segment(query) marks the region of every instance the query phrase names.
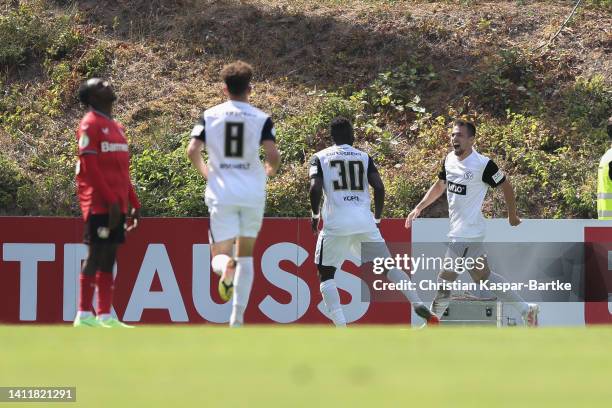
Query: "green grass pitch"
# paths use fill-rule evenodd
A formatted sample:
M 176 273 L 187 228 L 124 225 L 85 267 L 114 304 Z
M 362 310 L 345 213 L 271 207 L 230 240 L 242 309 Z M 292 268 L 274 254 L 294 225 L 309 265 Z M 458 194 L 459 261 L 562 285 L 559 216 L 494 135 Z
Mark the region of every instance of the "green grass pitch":
M 0 386 L 77 386 L 77 403 L 30 404 L 26 406 L 79 407 L 320 407 L 374 407 L 385 406 L 424 407 L 549 407 L 608 406 L 612 403 L 612 327 L 535 329 L 511 328 L 440 328 L 416 330 L 392 326 L 352 327 L 346 330 L 317 326 L 252 326 L 237 330 L 210 326 L 162 326 L 140 327 L 134 330 L 74 329 L 68 327 L 0 326 Z M 1 408 L 23 404 L 0 403 Z

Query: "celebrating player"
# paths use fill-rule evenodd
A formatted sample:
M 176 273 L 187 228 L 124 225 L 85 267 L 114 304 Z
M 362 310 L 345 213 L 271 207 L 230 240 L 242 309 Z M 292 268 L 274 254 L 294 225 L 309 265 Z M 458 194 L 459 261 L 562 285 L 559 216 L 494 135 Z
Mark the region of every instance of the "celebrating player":
M 239 328 L 244 322 L 244 313 L 247 306 L 253 281 L 253 248 L 262 223 L 265 201 L 266 176 L 274 176 L 280 163 L 280 155 L 275 144 L 275 131 L 270 116 L 249 104 L 252 70 L 251 66 L 241 61 L 237 61 L 224 67 L 221 73 L 224 93 L 229 101 L 206 110 L 192 131 L 187 154 L 193 165 L 207 182 L 205 199 L 210 215 L 209 239 L 212 245 L 212 270 L 221 275 L 219 290 L 222 299 L 228 300 L 234 295 L 230 326 Z M 209 156 L 208 166 L 204 161 L 201 152 L 205 145 Z M 263 166 L 259 156 L 260 145 L 265 151 L 265 162 Z M 236 257 L 232 258 L 233 243 L 237 244 Z
M 473 147 L 476 134 L 475 124 L 466 121 L 455 120 L 450 140 L 454 150 L 446 156 L 438 176 L 439 180 L 430 188 L 421 201 L 410 213 L 406 220 L 405 227 L 410 228 L 413 220 L 418 217 L 423 210 L 438 199 L 446 189 L 449 207 L 450 229 L 448 236 L 450 241 L 446 257 L 452 258 L 463 257 L 475 258 L 484 256 L 483 243 L 485 232 L 485 223 L 481 208 L 488 188 L 501 186 L 508 211 L 508 220 L 511 226 L 517 226 L 522 222 L 517 214 L 514 192 L 509 180 L 493 161 L 477 152 Z M 499 299 L 509 303 L 519 310 L 525 323 L 530 326 L 537 326 L 539 308 L 537 304 L 528 304 L 515 292 L 494 291 Z M 503 277 L 491 271 L 484 259 L 484 268 L 469 270 L 471 276 L 475 281 L 488 280 L 497 283 L 504 283 Z M 449 305 L 451 291 L 439 290 L 432 304 L 432 311 L 441 317 Z M 441 271 L 437 279 L 452 282 L 460 275 L 454 271 Z
M 98 78 L 93 78 L 82 84 L 79 91 L 79 99 L 88 109 L 77 130 L 79 157 L 76 170 L 79 201 L 85 222 L 84 235 L 84 243 L 88 245 L 88 253 L 80 277 L 80 297 L 79 310 L 74 322 L 74 327 L 131 327 L 110 316 L 113 296 L 113 267 L 115 263 L 118 245 L 125 241 L 125 224 L 129 204 L 131 208 L 132 223 L 128 231 L 138 226 L 140 205 L 130 178 L 128 144 L 121 124 L 112 119 L 112 109 L 116 96 L 109 82 Z M 92 305 L 93 292 L 97 285 L 98 291 L 97 318 L 93 316 Z
M 310 179 L 310 189 L 309 193 L 312 212 L 312 230 L 316 235 L 321 216 L 319 212 L 321 201 L 324 195 L 322 211 L 323 227 L 317 241 L 315 256 L 320 282 L 320 290 L 329 316 L 337 327 L 345 327 L 346 323 L 334 277 L 336 269 L 340 267 L 349 253 L 361 258 L 361 263 L 371 262 L 377 257 L 391 257 L 378 228 L 382 215 L 385 191 L 384 186 L 374 162 L 368 154 L 353 147 L 354 138 L 352 125 L 348 119 L 340 117 L 331 121 L 330 132 L 334 145 L 316 153 L 311 160 L 309 173 Z M 431 324 L 437 324 L 439 320 L 422 302 L 415 291 L 406 290 L 402 292 L 412 304 L 417 314 L 425 319 Z M 387 276 L 392 282 L 399 283 L 411 279 L 404 271 L 397 269 L 387 270 Z M 371 213 L 371 204 L 368 183 L 374 190 L 375 214 Z M 362 243 L 380 243 L 369 246 L 369 250 L 364 250 L 366 260 L 361 257 Z

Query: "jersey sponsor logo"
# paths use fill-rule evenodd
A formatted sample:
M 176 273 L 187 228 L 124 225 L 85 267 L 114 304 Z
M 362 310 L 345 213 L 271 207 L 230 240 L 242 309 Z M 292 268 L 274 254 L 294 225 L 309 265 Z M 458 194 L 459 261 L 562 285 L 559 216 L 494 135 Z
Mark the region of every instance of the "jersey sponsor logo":
M 492 177 L 492 178 L 495 183 L 499 183 L 503 178 L 504 176 L 504 172 L 503 174 L 502 170 L 498 170 Z
M 110 152 L 128 152 L 128 144 L 122 143 L 116 143 L 102 142 L 101 145 L 101 150 L 103 153 Z
M 455 183 L 448 181 L 448 191 L 452 193 L 462 195 L 466 195 L 467 191 L 467 186 L 461 184 Z
M 467 180 L 472 180 L 474 176 L 474 174 L 470 171 L 469 170 L 464 174 L 464 178 Z
M 86 148 L 89 144 L 89 140 L 90 142 L 89 136 L 84 132 L 80 135 L 78 146 L 79 144 L 79 148 L 83 149 Z
M 351 196 L 344 196 L 343 199 L 346 202 L 352 202 L 356 201 L 359 202 L 360 200 L 359 196 L 353 195 L 349 195 Z
M 240 163 L 236 164 L 226 163 L 221 163 L 220 165 L 220 169 L 228 169 L 245 170 L 249 170 L 250 168 L 250 163 Z

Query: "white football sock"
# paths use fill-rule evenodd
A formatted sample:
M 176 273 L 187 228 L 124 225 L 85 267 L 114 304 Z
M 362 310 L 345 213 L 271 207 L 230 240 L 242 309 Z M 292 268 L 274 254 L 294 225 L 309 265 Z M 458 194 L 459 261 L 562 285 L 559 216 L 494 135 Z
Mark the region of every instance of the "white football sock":
M 330 318 L 337 327 L 346 327 L 346 320 L 341 306 L 339 293 L 334 279 L 330 279 L 320 283 L 320 290 Z
M 441 318 L 448 307 L 450 302 L 451 292 L 447 290 L 438 290 L 434 299 L 431 306 L 430 310 L 439 318 Z M 439 275 L 437 279 L 438 284 L 445 281 Z
M 512 290 L 507 291 L 497 290 L 491 290 L 497 297 L 497 298 L 505 303 L 507 303 L 513 307 L 523 315 L 527 313 L 529 309 L 529 305 L 516 292 Z M 506 281 L 501 275 L 491 272 L 488 281 L 495 283 L 506 283 Z
M 110 319 L 112 317 L 111 314 L 101 314 L 98 316 L 98 320 L 102 320 L 102 321 Z
M 93 317 L 93 313 L 90 311 L 78 311 L 77 314 L 77 318 L 80 319 L 86 319 L 92 317 Z
M 407 273 L 399 269 L 395 268 L 388 271 L 387 274 L 387 278 L 392 282 L 396 284 L 401 284 L 405 281 L 404 283 L 410 282 L 410 278 Z M 409 290 L 405 289 L 407 290 L 402 290 L 403 295 L 409 300 L 413 307 L 421 306 L 423 303 L 418 294 L 415 290 Z
M 219 254 L 212 258 L 211 264 L 213 272 L 220 276 L 225 272 L 228 263 L 231 258 L 228 255 L 224 254 Z
M 239 326 L 243 324 L 244 320 L 244 313 L 248 304 L 250 294 L 254 278 L 253 257 L 236 257 L 237 265 L 234 281 L 234 288 L 232 313 L 230 319 L 230 326 Z

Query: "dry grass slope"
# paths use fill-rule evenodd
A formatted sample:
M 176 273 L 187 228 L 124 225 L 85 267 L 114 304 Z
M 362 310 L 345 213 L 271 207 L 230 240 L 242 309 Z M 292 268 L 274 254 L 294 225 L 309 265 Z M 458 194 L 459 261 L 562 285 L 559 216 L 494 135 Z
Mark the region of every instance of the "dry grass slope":
M 268 216 L 303 216 L 307 214 L 305 163 L 310 155 L 327 144 L 325 127 L 336 113 L 351 116 L 359 130 L 359 146 L 369 151 L 380 164 L 388 190 L 387 216 L 404 216 L 427 189 L 447 148 L 447 124 L 453 116 L 469 116 L 477 121 L 480 131 L 478 149 L 491 156 L 511 175 L 519 195 L 520 210 L 527 217 L 593 217 L 596 162 L 608 145 L 602 124 L 612 111 L 612 13 L 607 2 L 587 1 L 552 44 L 534 53 L 530 50 L 550 39 L 573 7 L 570 1 L 485 1 L 263 0 L 111 0 L 105 1 L 25 0 L 18 9 L 11 3 L 0 6 L 0 82 L 4 91 L 0 103 L 0 142 L 6 147 L 0 155 L 0 165 L 4 169 L 0 185 L 0 214 L 76 214 L 72 176 L 75 148 L 73 132 L 81 112 L 73 94 L 80 81 L 91 74 L 111 77 L 121 97 L 115 114 L 127 127 L 134 154 L 133 173 L 149 215 L 206 215 L 201 199 L 202 185 L 182 154 L 190 127 L 203 109 L 221 101 L 217 73 L 223 64 L 238 57 L 252 63 L 257 71 L 253 104 L 272 112 L 278 128 L 279 143 L 285 157 L 282 173 L 270 183 Z M 24 52 L 6 49 L 15 27 L 25 27 Z M 489 195 L 486 206 L 487 215 L 504 216 L 498 193 Z M 425 215 L 445 215 L 442 202 Z

